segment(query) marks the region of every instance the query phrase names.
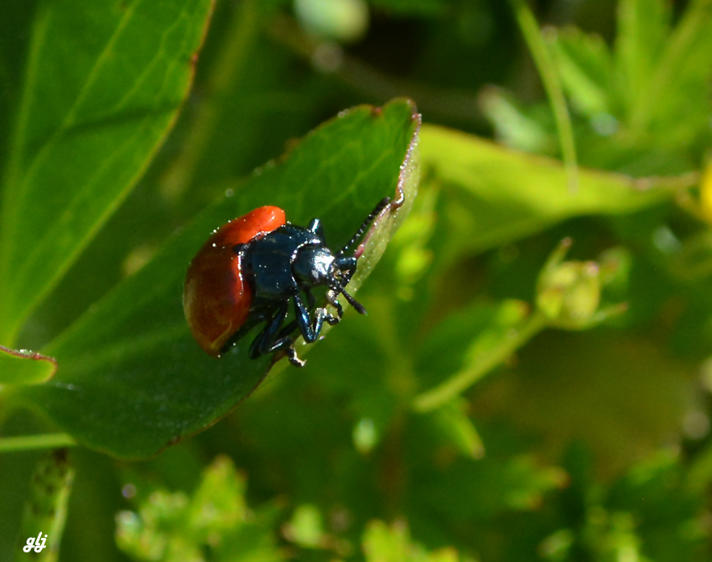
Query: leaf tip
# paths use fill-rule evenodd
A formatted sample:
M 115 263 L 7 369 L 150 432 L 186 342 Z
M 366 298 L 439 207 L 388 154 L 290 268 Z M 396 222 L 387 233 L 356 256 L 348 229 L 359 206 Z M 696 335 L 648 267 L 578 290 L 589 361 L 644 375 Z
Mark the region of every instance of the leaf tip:
M 27 374 L 26 379 L 12 381 L 16 384 L 29 384 L 42 383 L 47 381 L 54 377 L 58 367 L 58 363 L 56 358 L 25 349 L 12 349 L 0 344 L 0 355 L 5 354 L 14 359 L 21 359 L 32 361 L 39 361 L 49 365 L 49 370 L 38 370 L 35 378 L 32 373 Z

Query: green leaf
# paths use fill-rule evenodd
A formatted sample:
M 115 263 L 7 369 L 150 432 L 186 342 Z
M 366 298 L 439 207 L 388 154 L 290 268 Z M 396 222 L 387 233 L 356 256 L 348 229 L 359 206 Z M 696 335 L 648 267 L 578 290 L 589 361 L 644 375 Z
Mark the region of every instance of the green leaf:
M 246 490 L 246 478 L 236 471 L 232 462 L 228 457 L 220 456 L 204 469 L 198 488 L 189 496 L 183 492 L 169 492 L 163 489 L 155 490 L 145 501 L 141 501 L 137 512 L 125 511 L 119 512 L 116 517 L 116 542 L 120 549 L 137 560 L 203 560 L 206 555 L 209 560 L 271 561 L 281 560 L 274 538 L 275 517 L 278 513 L 269 503 L 254 510 L 248 508 L 245 496 Z
M 525 108 L 509 93 L 498 88 L 489 87 L 484 90 L 480 98 L 480 103 L 483 111 L 487 117 L 494 125 L 497 139 L 507 145 L 524 151 L 551 154 L 555 153 L 557 146 L 556 140 L 551 131 L 553 127 L 553 122 L 548 112 L 535 111 L 539 108 Z
M 621 92 L 629 114 L 636 114 L 638 104 L 647 97 L 660 97 L 662 92 L 649 89 L 651 79 L 657 66 L 670 27 L 670 3 L 663 0 L 620 0 L 618 7 L 618 26 L 615 50 L 617 68 L 619 76 Z
M 43 382 L 49 380 L 54 374 L 58 364 L 54 358 L 31 352 L 24 350 L 13 350 L 0 345 L 0 384 L 33 384 Z
M 484 445 L 475 425 L 467 414 L 467 401 L 463 399 L 450 401 L 433 412 L 434 422 L 446 441 L 452 445 L 465 456 L 474 459 L 482 458 L 485 454 Z
M 4 112 L 15 117 L 3 173 L 0 254 L 0 339 L 12 343 L 24 319 L 58 281 L 95 233 L 134 185 L 172 125 L 192 80 L 196 52 L 201 44 L 211 7 L 210 0 L 172 0 L 159 3 L 149 0 L 99 2 L 58 0 L 38 3 L 27 36 L 25 76 L 10 76 L 23 86 L 13 105 L 3 106 Z M 6 60 L 21 53 L 2 53 Z M 23 10 L 19 3 L 9 11 Z M 4 73 L 16 71 L 5 66 Z M 5 48 L 21 48 L 15 43 Z M 4 115 L 1 122 L 12 121 Z
M 304 548 L 318 548 L 323 546 L 326 538 L 322 517 L 318 507 L 311 504 L 301 504 L 294 512 L 291 518 L 284 526 L 284 533 L 290 541 Z
M 712 66 L 709 61 L 709 54 L 712 49 L 712 0 L 696 0 L 691 2 L 666 42 L 658 64 L 650 80 L 648 92 L 657 92 L 655 96 L 642 96 L 634 112 L 632 119 L 639 128 L 651 121 L 664 144 L 680 149 L 679 145 L 695 144 L 701 135 L 709 134 L 708 120 L 710 115 L 709 84 L 712 77 Z
M 328 242 L 336 248 L 346 242 L 378 200 L 397 191 L 405 199 L 400 211 L 384 215 L 367 234 L 366 247 L 350 287 L 355 290 L 372 269 L 415 195 L 416 159 L 413 153 L 420 119 L 411 102 L 395 101 L 381 109 L 363 106 L 346 111 L 306 136 L 287 156 L 258 170 L 244 185 L 201 213 L 197 219 L 166 245 L 150 264 L 120 285 L 47 348 L 61 365 L 55 378 L 45 384 L 18 388 L 15 396 L 44 409 L 54 421 L 82 443 L 123 457 L 143 457 L 211 424 L 251 392 L 270 369 L 270 356 L 251 361 L 246 355 L 252 333 L 219 361 L 203 353 L 192 339 L 183 316 L 181 297 L 186 266 L 212 229 L 253 208 L 267 203 L 283 207 L 294 224 L 305 224 L 311 217 L 321 217 Z
M 245 499 L 247 485 L 245 476 L 237 472 L 232 462 L 228 457 L 220 456 L 215 459 L 210 467 L 205 470 L 202 480 L 193 495 L 187 517 L 187 525 L 193 530 L 193 534 L 202 540 L 208 542 L 211 534 L 217 532 L 227 532 L 248 518 L 248 510 Z
M 409 531 L 407 526 L 403 521 L 399 521 L 388 527 L 384 521 L 375 520 L 369 523 L 363 535 L 362 544 L 363 550 L 367 560 L 372 561 L 380 561 L 389 562 L 399 560 L 410 560 L 411 549 Z
M 544 327 L 544 319 L 536 313 L 531 314 L 526 303 L 516 300 L 506 300 L 495 304 L 478 302 L 451 315 L 434 328 L 417 353 L 416 369 L 420 373 L 419 380 L 433 387 L 418 395 L 414 400 L 414 408 L 420 412 L 432 410 L 443 405 L 473 384 L 497 365 L 508 358 L 516 349 Z
M 611 98 L 612 78 L 612 64 L 610 52 L 604 40 L 598 35 L 586 34 L 575 28 L 569 28 L 561 31 L 551 30 L 546 36 L 552 49 L 564 88 L 577 108 L 589 116 L 593 116 L 599 113 L 612 113 L 613 105 Z
M 454 548 L 448 547 L 430 552 L 411 538 L 408 526 L 403 520 L 398 520 L 389 526 L 381 520 L 374 520 L 369 522 L 362 536 L 362 548 L 367 562 L 398 562 L 402 561 L 415 562 L 456 562 L 461 559 Z
M 532 234 L 570 217 L 589 214 L 619 214 L 628 213 L 672 199 L 677 190 L 695 185 L 698 179 L 696 173 L 664 178 L 633 178 L 620 174 L 584 169 L 579 170 L 579 189 L 574 191 L 568 188 L 566 171 L 558 161 L 506 149 L 477 137 L 440 127 L 427 125 L 422 130 L 422 158 L 430 179 L 443 186 L 448 195 L 443 213 L 444 221 L 450 231 L 447 245 L 438 250 L 438 259 L 445 263 L 461 252 L 481 251 Z

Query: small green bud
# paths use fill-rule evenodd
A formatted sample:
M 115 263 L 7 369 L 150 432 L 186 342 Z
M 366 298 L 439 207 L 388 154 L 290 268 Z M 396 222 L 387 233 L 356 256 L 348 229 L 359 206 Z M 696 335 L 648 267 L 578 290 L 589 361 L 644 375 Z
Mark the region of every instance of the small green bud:
M 574 329 L 586 327 L 592 322 L 600 304 L 601 288 L 600 269 L 597 263 L 589 261 L 585 262 L 570 261 L 558 264 L 544 270 L 539 279 L 537 295 L 537 305 L 540 311 L 544 313 L 553 325 L 569 329 Z
M 369 23 L 369 12 L 367 3 L 363 0 L 294 0 L 294 8 L 296 16 L 306 30 L 319 37 L 345 43 L 357 41 L 364 36 L 368 29 Z

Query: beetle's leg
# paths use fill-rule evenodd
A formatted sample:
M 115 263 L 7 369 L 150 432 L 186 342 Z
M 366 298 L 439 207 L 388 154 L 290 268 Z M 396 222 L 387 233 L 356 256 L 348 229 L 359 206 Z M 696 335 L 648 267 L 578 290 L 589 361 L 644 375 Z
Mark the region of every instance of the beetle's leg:
M 291 364 L 298 367 L 305 367 L 306 361 L 300 359 L 298 356 L 294 347 L 294 338 L 291 334 L 283 337 L 278 337 L 261 353 L 265 354 L 279 351 L 284 349 Z M 279 333 L 295 331 L 296 323 L 291 323 Z
M 285 326 L 282 326 L 287 314 L 288 307 L 288 303 L 284 302 L 279 308 L 261 334 L 259 334 L 251 346 L 250 353 L 252 358 L 286 349 L 287 356 L 291 364 L 298 367 L 302 367 L 307 363 L 299 358 L 294 347 L 294 338 L 291 334 L 299 327 L 296 319 Z
M 323 308 L 316 308 L 316 301 L 312 294 L 309 290 L 305 289 L 304 292 L 307 296 L 307 301 L 308 307 L 307 311 L 315 309 L 322 312 L 316 312 L 323 317 L 323 321 L 325 321 L 331 325 L 335 325 L 339 322 L 339 318 L 336 318 Z M 296 330 L 300 328 L 300 322 L 297 320 L 292 320 L 281 329 L 275 338 L 275 342 L 291 334 Z M 339 305 L 337 300 L 337 305 Z
M 305 367 L 306 361 L 300 359 L 298 356 L 294 347 L 294 340 L 293 336 L 289 335 L 274 340 L 269 347 L 265 348 L 260 354 L 266 354 L 279 351 L 284 349 L 291 364 L 298 367 Z M 296 324 L 292 329 L 296 328 Z
M 299 359 L 299 358 L 294 347 L 294 337 L 290 335 L 276 339 L 263 353 L 269 353 L 279 351 L 284 349 L 291 364 L 298 367 L 304 367 L 306 361 Z
M 268 348 L 265 349 L 264 353 L 269 353 L 278 351 L 285 349 L 289 360 L 292 365 L 299 367 L 304 367 L 307 361 L 299 359 L 299 358 L 294 347 L 294 337 L 290 334 L 298 327 L 296 321 L 293 321 L 283 328 Z
M 281 304 L 264 329 L 253 341 L 250 347 L 249 355 L 252 359 L 270 352 L 276 336 L 283 324 L 287 314 L 288 306 L 286 302 Z
M 290 335 L 286 335 L 294 331 L 297 327 L 297 321 L 290 322 L 287 326 L 281 328 L 286 317 L 288 308 L 288 304 L 285 301 L 279 308 L 263 331 L 254 340 L 250 348 L 250 357 L 255 358 L 262 355 L 286 349 L 287 356 L 291 364 L 301 368 L 305 365 L 305 361 L 299 359 L 294 348 L 294 338 Z
M 317 338 L 320 331 L 323 320 L 323 316 L 315 315 L 313 325 L 310 316 L 309 311 L 300 294 L 296 294 L 293 298 L 296 318 L 300 331 L 307 343 L 313 343 Z
M 331 325 L 335 325 L 339 323 L 341 317 L 342 311 L 339 311 L 340 305 L 337 301 L 335 306 L 340 317 L 335 317 L 331 314 L 326 309 L 322 307 L 322 310 L 324 310 L 324 320 Z M 316 309 L 316 301 L 314 297 L 309 288 L 302 289 L 307 297 L 307 302 L 310 311 Z M 329 295 L 327 291 L 327 301 L 331 304 L 333 304 L 331 300 L 329 300 Z
M 307 362 L 299 358 L 294 347 L 294 337 L 292 333 L 295 329 L 299 329 L 307 343 L 313 343 L 318 337 L 324 321 L 333 324 L 338 323 L 338 318 L 333 317 L 325 308 L 316 308 L 314 318 L 310 318 L 310 307 L 315 306 L 315 299 L 309 291 L 305 291 L 309 308 L 299 293 L 293 297 L 296 319 L 282 327 L 287 310 L 287 304 L 283 304 L 262 333 L 256 338 L 251 347 L 251 354 L 255 352 L 253 357 L 285 349 L 290 363 L 298 367 L 303 367 Z
M 323 227 L 319 218 L 313 218 L 307 227 L 307 229 L 316 235 L 323 240 L 324 237 Z
M 326 298 L 328 303 L 332 305 L 337 311 L 338 318 L 336 318 L 334 324 L 339 322 L 343 315 L 343 307 L 337 299 L 337 293 L 334 289 L 329 289 L 326 294 Z
M 286 348 L 286 352 L 289 360 L 291 364 L 297 367 L 305 367 L 306 361 L 299 358 L 293 345 L 293 340 L 291 344 Z
M 275 342 L 280 339 L 290 334 L 300 327 L 298 320 L 292 320 L 280 330 L 275 339 Z M 310 311 L 316 308 L 316 301 L 312 293 L 307 288 L 304 291 L 307 297 L 307 303 Z M 340 321 L 327 312 L 324 316 L 323 320 L 328 322 L 329 324 L 334 325 Z
M 300 294 L 296 294 L 293 298 L 295 309 L 296 319 L 301 333 L 307 343 L 312 343 L 316 341 L 322 328 L 323 321 L 330 315 L 324 308 L 316 308 L 314 318 L 310 318 L 309 310 L 303 300 Z

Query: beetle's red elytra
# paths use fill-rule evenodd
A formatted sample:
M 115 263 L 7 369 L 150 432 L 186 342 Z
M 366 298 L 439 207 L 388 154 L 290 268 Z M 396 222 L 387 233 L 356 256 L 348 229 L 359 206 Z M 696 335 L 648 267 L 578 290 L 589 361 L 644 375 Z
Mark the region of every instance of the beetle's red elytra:
M 241 255 L 233 251 L 235 246 L 246 243 L 261 234 L 268 233 L 285 224 L 286 216 L 284 210 L 274 206 L 263 206 L 227 223 L 215 231 L 208 239 L 191 262 L 186 277 L 183 298 L 183 304 L 186 318 L 195 339 L 207 354 L 218 356 L 231 336 L 237 332 L 247 319 L 252 299 L 252 288 L 245 281 L 241 272 Z

